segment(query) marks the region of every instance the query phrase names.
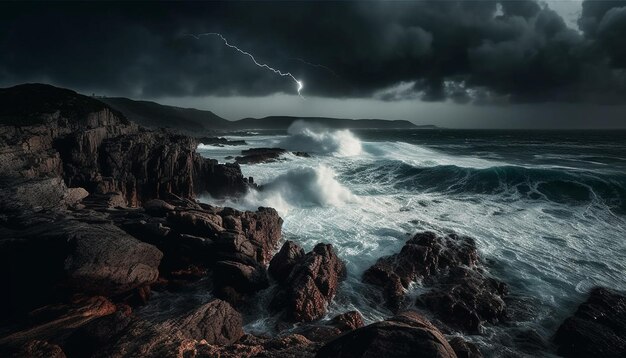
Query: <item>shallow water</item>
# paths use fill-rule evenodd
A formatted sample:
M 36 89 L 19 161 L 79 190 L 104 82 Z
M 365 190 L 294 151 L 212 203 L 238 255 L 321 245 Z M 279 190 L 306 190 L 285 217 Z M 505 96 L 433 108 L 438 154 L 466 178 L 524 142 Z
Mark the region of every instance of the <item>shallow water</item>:
M 349 273 L 330 309 L 328 316 L 357 308 L 369 322 L 384 319 L 392 314 L 382 307 L 375 291 L 360 282 L 362 273 L 380 257 L 398 252 L 411 233 L 422 230 L 451 231 L 475 237 L 482 258 L 492 274 L 511 286 L 511 296 L 525 303 L 513 323 L 487 328 L 484 336 L 468 337 L 480 344 L 487 353 L 507 352 L 500 345 L 509 346 L 508 332 L 527 326 L 548 339 L 564 318 L 572 313 L 591 287 L 599 285 L 626 291 L 626 132 L 408 130 L 332 131 L 307 124 L 299 124 L 286 133 L 264 133 L 230 139 L 246 139 L 248 146 L 223 147 L 201 146 L 197 149 L 202 155 L 220 160 L 249 147 L 281 147 L 289 150 L 311 152 L 311 159 L 288 155 L 280 162 L 241 166 L 244 176 L 251 176 L 265 189 L 235 201 L 202 200 L 244 209 L 268 206 L 276 208 L 284 219 L 283 237 L 296 241 L 308 251 L 318 242 L 332 243 L 347 266 Z M 271 330 L 272 318 L 266 313 L 262 318 L 249 317 L 247 329 L 253 331 Z M 417 295 L 422 289 L 417 283 L 410 294 Z

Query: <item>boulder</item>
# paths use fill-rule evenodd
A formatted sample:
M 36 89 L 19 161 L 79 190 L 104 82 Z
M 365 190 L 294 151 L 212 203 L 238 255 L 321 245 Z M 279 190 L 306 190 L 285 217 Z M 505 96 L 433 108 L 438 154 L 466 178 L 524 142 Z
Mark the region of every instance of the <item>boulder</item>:
M 69 244 L 70 250 L 65 261 L 65 269 L 68 279 L 68 284 L 76 291 L 113 296 L 155 282 L 159 274 L 158 267 L 163 255 L 155 246 L 139 241 L 114 225 L 108 224 L 95 225 L 91 224 L 79 223 L 63 227 Z
M 434 312 L 441 321 L 454 327 L 473 333 L 479 333 L 484 322 L 496 323 L 509 317 L 503 298 L 509 292 L 506 284 L 491 278 L 480 265 L 475 242 L 472 238 L 451 234 L 439 236 L 432 232 L 423 232 L 417 234 L 406 243 L 399 253 L 380 259 L 364 273 L 362 281 L 381 287 L 387 306 L 395 311 L 405 306 L 405 293 L 410 283 L 420 280 L 424 286 L 430 287 L 431 291 L 421 295 L 416 304 L 425 306 Z
M 196 356 L 202 350 L 206 351 L 208 345 L 228 345 L 234 343 L 243 335 L 241 315 L 226 302 L 216 299 L 174 318 L 154 322 L 138 319 L 133 321 L 122 331 L 114 342 L 96 353 L 96 357 L 126 357 L 131 356 L 154 357 L 189 357 Z
M 363 316 L 357 311 L 349 311 L 335 317 L 330 321 L 330 325 L 338 328 L 343 332 L 353 330 L 364 326 Z
M 404 293 L 410 283 L 435 275 L 451 267 L 462 266 L 474 267 L 478 261 L 478 256 L 474 240 L 468 237 L 451 234 L 446 236 L 438 236 L 432 232 L 422 232 L 409 239 L 399 253 L 379 259 L 374 265 L 364 272 L 362 281 L 381 287 L 388 307 L 393 310 L 399 310 L 403 304 Z
M 579 306 L 575 314 L 564 321 L 559 328 L 554 338 L 555 342 L 558 346 L 558 354 L 567 357 L 626 357 L 626 294 L 599 287 L 592 290 L 587 300 Z
M 268 270 L 271 276 L 280 283 L 285 283 L 294 267 L 305 254 L 304 250 L 292 241 L 286 240 L 278 253 L 271 259 Z
M 447 274 L 440 277 L 432 290 L 418 297 L 418 304 L 423 304 L 437 315 L 444 322 L 472 333 L 479 333 L 483 322 L 496 323 L 507 318 L 506 305 L 502 298 L 508 293 L 506 285 L 475 270 L 463 267 L 457 267 L 449 270 Z
M 326 308 L 336 293 L 340 282 L 345 277 L 346 271 L 345 266 L 335 253 L 332 245 L 320 243 L 310 252 L 305 255 L 293 268 L 286 281 L 282 286 L 282 290 L 272 299 L 271 306 L 276 310 L 284 310 L 284 319 L 297 322 L 308 322 L 321 318 L 326 312 Z
M 424 357 L 455 358 L 456 354 L 441 332 L 427 320 L 415 312 L 405 312 L 390 319 L 365 326 L 349 332 L 331 341 L 319 349 L 316 356 L 328 358 L 337 357 L 393 357 L 397 358 L 408 357 Z
M 235 159 L 236 162 L 240 164 L 254 164 L 277 161 L 279 157 L 288 152 L 284 149 L 280 148 L 250 148 L 252 149 L 242 150 L 241 152 L 242 156 L 237 156 Z
M 460 337 L 454 337 L 448 341 L 448 342 L 453 349 L 455 353 L 458 358 L 481 358 L 484 357 L 476 345 L 470 342 L 466 341 Z
M 13 357 L 18 358 L 66 358 L 66 356 L 62 349 L 58 345 L 49 343 L 49 342 L 37 340 L 31 340 L 23 345 L 19 350 L 12 355 Z

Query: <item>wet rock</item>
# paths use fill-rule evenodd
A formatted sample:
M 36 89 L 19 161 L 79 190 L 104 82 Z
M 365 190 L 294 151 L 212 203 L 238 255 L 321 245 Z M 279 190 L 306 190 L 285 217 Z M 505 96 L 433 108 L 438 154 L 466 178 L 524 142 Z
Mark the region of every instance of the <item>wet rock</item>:
M 175 210 L 175 206 L 170 204 L 163 200 L 157 199 L 153 199 L 144 203 L 143 207 L 148 214 L 155 216 L 164 217 L 168 213 Z
M 417 234 L 407 242 L 399 253 L 380 259 L 364 273 L 363 281 L 381 287 L 388 307 L 395 311 L 405 306 L 405 292 L 411 282 L 420 281 L 425 287 L 430 287 L 431 291 L 421 295 L 416 304 L 425 306 L 435 313 L 440 320 L 454 327 L 477 334 L 484 322 L 496 323 L 508 317 L 506 306 L 502 298 L 509 292 L 506 285 L 488 276 L 484 269 L 478 265 L 479 259 L 475 243 L 472 238 L 451 234 L 444 236 L 438 236 L 431 231 Z
M 316 357 L 403 357 L 441 357 L 451 358 L 456 356 L 452 348 L 448 343 L 441 332 L 426 319 L 414 312 L 406 312 L 390 319 L 363 327 L 347 333 L 324 345 L 317 353 Z
M 478 260 L 478 256 L 474 240 L 468 237 L 451 234 L 443 237 L 439 236 L 432 232 L 423 232 L 417 234 L 406 243 L 399 253 L 379 259 L 373 266 L 366 270 L 362 281 L 381 287 L 388 307 L 393 310 L 397 310 L 402 307 L 404 294 L 410 283 L 435 275 L 451 267 L 462 266 L 475 266 Z
M 287 240 L 283 245 L 278 253 L 271 259 L 268 270 L 272 277 L 280 283 L 284 283 L 295 266 L 305 253 L 303 249 L 295 243 L 293 241 Z
M 326 325 L 309 325 L 311 326 L 306 326 L 302 329 L 298 330 L 297 333 L 305 337 L 309 340 L 313 342 L 325 343 L 337 337 L 342 334 L 342 331 L 338 328 Z
M 335 317 L 331 320 L 330 325 L 338 328 L 343 332 L 356 329 L 364 326 L 363 316 L 357 311 L 349 311 L 339 315 Z
M 95 352 L 109 344 L 130 324 L 131 320 L 128 314 L 119 311 L 110 315 L 96 319 L 74 331 L 64 344 L 65 351 L 71 356 L 76 357 L 87 357 L 92 356 Z
M 286 320 L 298 322 L 308 322 L 321 318 L 326 312 L 326 307 L 335 295 L 340 281 L 345 277 L 346 271 L 345 266 L 334 251 L 332 245 L 320 243 L 310 252 L 305 255 L 293 268 L 289 276 L 283 285 L 283 289 L 273 299 L 271 305 L 275 310 L 284 310 L 284 315 Z
M 266 207 L 260 207 L 255 211 L 247 211 L 240 214 L 242 229 L 247 238 L 256 248 L 257 261 L 263 264 L 268 264 L 280 241 L 282 236 L 282 225 L 283 221 L 280 217 L 275 209 Z
M 230 140 L 226 138 L 222 137 L 201 137 L 197 138 L 198 142 L 203 144 L 206 145 L 230 145 L 234 146 L 239 145 L 245 145 L 247 144 L 245 140 Z
M 483 356 L 480 351 L 476 345 L 470 342 L 465 341 L 462 337 L 454 337 L 448 341 L 455 353 L 458 358 L 482 358 Z
M 16 352 L 12 356 L 16 358 L 65 358 L 66 356 L 62 349 L 57 345 L 44 341 L 37 340 L 33 340 L 26 343 Z
M 626 295 L 604 288 L 596 288 L 591 291 L 588 299 L 580 305 L 574 315 L 566 319 L 559 328 L 554 338 L 557 345 L 559 354 L 566 357 L 626 357 Z
M 284 149 L 280 148 L 250 148 L 252 149 L 242 150 L 241 152 L 242 156 L 237 156 L 235 159 L 236 162 L 240 164 L 256 164 L 260 163 L 276 161 L 279 157 L 288 152 Z
M 475 270 L 463 267 L 457 267 L 449 270 L 449 272 L 438 279 L 432 291 L 421 295 L 418 299 L 418 304 L 422 303 L 433 312 L 443 321 L 447 323 L 473 333 L 479 333 L 481 325 L 485 322 L 495 323 L 507 318 L 506 305 L 502 299 L 507 293 L 506 285 Z
M 109 300 L 104 297 L 98 296 L 93 297 L 80 297 L 69 303 L 58 304 L 41 307 L 33 311 L 28 314 L 25 326 L 0 339 L 0 346 L 13 346 L 22 344 L 31 340 L 42 340 L 46 341 L 56 339 L 78 328 L 99 317 L 110 315 L 116 311 L 116 306 Z
M 96 357 L 123 357 L 132 356 L 155 357 L 194 357 L 201 351 L 206 349 L 207 345 L 228 345 L 234 343 L 243 335 L 241 315 L 226 302 L 216 299 L 195 309 L 189 311 L 181 316 L 159 322 L 151 322 L 144 320 L 136 320 L 130 323 L 120 334 L 118 339 L 112 344 L 97 352 Z
M 214 286 L 217 295 L 222 298 L 233 304 L 241 303 L 244 298 L 243 296 L 251 294 L 268 287 L 269 283 L 265 267 L 253 261 L 249 261 L 249 264 L 232 261 L 218 261 L 213 268 Z

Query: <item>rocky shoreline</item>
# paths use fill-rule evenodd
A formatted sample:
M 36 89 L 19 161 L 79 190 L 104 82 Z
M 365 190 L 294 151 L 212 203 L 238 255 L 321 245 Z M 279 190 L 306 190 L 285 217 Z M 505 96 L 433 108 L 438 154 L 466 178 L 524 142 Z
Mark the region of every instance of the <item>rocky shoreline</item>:
M 196 154 L 197 139 L 164 131 L 151 131 L 140 127 L 97 100 L 51 86 L 25 85 L 0 91 L 0 266 L 3 290 L 0 325 L 0 356 L 26 357 L 481 357 L 480 348 L 454 334 L 480 335 L 485 325 L 506 325 L 511 323 L 507 285 L 492 277 L 479 256 L 475 241 L 470 237 L 421 231 L 409 239 L 399 253 L 381 258 L 363 274 L 362 281 L 371 286 L 389 311 L 390 318 L 366 325 L 359 311 L 350 311 L 328 318 L 328 310 L 348 270 L 331 245 L 321 242 L 308 253 L 295 242 L 282 239 L 282 219 L 273 208 L 244 211 L 198 203 L 195 198 L 204 192 L 216 197 L 241 195 L 255 186 L 252 178 L 244 178 L 238 164 L 222 164 Z M 568 357 L 621 357 L 626 351 L 626 296 L 598 287 L 553 336 L 542 339 L 554 342 L 554 349 L 542 342 L 538 351 L 519 352 L 519 356 L 551 352 Z M 279 317 L 274 337 L 244 333 L 244 318 L 261 292 L 271 294 L 266 307 Z M 203 299 L 177 304 L 164 314 L 149 315 L 144 312 L 161 295 L 183 296 L 200 292 Z M 276 149 L 245 153 L 249 161 L 275 160 L 284 152 Z M 413 300 L 407 291 L 416 281 L 429 290 Z

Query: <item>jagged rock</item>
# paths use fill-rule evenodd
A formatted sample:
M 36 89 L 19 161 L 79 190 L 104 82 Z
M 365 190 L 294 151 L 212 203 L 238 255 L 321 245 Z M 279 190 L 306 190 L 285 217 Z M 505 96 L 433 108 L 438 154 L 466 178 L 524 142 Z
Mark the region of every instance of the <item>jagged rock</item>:
M 507 286 L 503 283 L 488 277 L 477 271 L 462 267 L 457 267 L 449 270 L 447 274 L 438 278 L 435 288 L 431 291 L 421 295 L 418 299 L 418 303 L 423 303 L 443 321 L 473 333 L 479 333 L 481 324 L 486 321 L 494 323 L 507 318 L 506 305 L 502 299 L 507 293 Z
M 252 149 L 242 150 L 241 152 L 242 156 L 237 156 L 235 159 L 236 162 L 240 164 L 256 164 L 260 163 L 276 161 L 279 157 L 288 152 L 284 149 L 280 148 L 250 148 Z
M 241 145 L 245 145 L 247 144 L 245 140 L 230 140 L 226 138 L 222 137 L 201 137 L 197 138 L 198 142 L 203 144 L 206 145 L 223 145 L 221 146 L 228 145 L 234 146 Z
M 596 288 L 591 291 L 588 299 L 580 305 L 574 315 L 566 319 L 559 328 L 554 339 L 558 347 L 558 354 L 567 357 L 626 357 L 626 295 L 604 288 Z
M 96 357 L 123 357 L 132 356 L 155 357 L 192 357 L 197 355 L 199 351 L 206 350 L 208 345 L 226 345 L 234 343 L 243 335 L 241 315 L 226 302 L 216 299 L 188 312 L 182 316 L 159 322 L 149 322 L 145 320 L 136 320 L 130 323 L 121 333 L 118 339 L 112 344 L 97 352 Z
M 475 344 L 466 341 L 460 337 L 455 337 L 447 341 L 453 349 L 455 353 L 458 358 L 482 358 L 483 356 L 478 348 Z
M 335 295 L 340 281 L 345 277 L 346 271 L 345 266 L 334 251 L 332 245 L 320 243 L 310 252 L 305 255 L 293 268 L 289 276 L 283 285 L 283 290 L 276 295 L 272 301 L 271 306 L 277 310 L 284 310 L 285 318 L 290 321 L 303 322 L 313 321 L 322 317 L 326 312 L 326 307 Z
M 15 353 L 12 356 L 16 358 L 65 358 L 66 356 L 62 349 L 57 345 L 44 341 L 37 340 L 33 340 L 26 343 Z
M 104 297 L 96 296 L 94 297 L 82 297 L 77 299 L 70 303 L 58 304 L 41 307 L 29 313 L 27 322 L 29 324 L 21 330 L 0 338 L 0 346 L 15 346 L 33 340 L 47 340 L 59 338 L 64 334 L 72 331 L 99 317 L 110 315 L 116 311 L 116 306 Z
M 130 316 L 121 311 L 118 311 L 113 314 L 95 319 L 73 332 L 64 344 L 65 351 L 71 356 L 78 357 L 87 357 L 91 356 L 97 351 L 108 344 L 112 343 L 115 338 L 130 324 L 131 320 Z
M 407 242 L 399 253 L 380 259 L 364 273 L 363 281 L 381 287 L 388 307 L 397 311 L 405 305 L 405 291 L 411 282 L 422 280 L 422 284 L 433 289 L 419 297 L 417 303 L 425 306 L 434 311 L 443 322 L 473 333 L 479 332 L 482 324 L 486 322 L 495 323 L 508 317 L 505 304 L 502 298 L 508 293 L 507 285 L 489 277 L 478 264 L 479 260 L 475 243 L 472 238 L 451 234 L 444 236 L 438 236 L 431 231 L 417 234 Z
M 284 283 L 287 279 L 293 268 L 297 263 L 305 254 L 304 250 L 292 241 L 286 240 L 278 253 L 271 259 L 268 271 L 279 283 Z
M 406 243 L 399 253 L 379 259 L 373 266 L 366 270 L 362 281 L 381 287 L 385 296 L 388 307 L 394 310 L 400 309 L 403 301 L 404 292 L 412 282 L 435 275 L 449 267 L 464 266 L 475 266 L 478 260 L 478 256 L 474 240 L 466 236 L 448 235 L 441 238 L 431 231 L 417 234 Z
M 339 328 L 343 332 L 356 329 L 364 326 L 363 316 L 357 311 L 348 311 L 333 318 L 330 323 L 333 326 Z
M 374 323 L 347 333 L 324 345 L 317 353 L 316 357 L 330 358 L 335 357 L 394 357 L 398 358 L 407 357 L 428 357 L 455 358 L 456 354 L 441 332 L 426 319 L 414 312 L 406 312 L 384 321 Z
M 364 326 L 363 318 L 358 311 L 351 311 L 338 315 L 324 325 L 317 324 L 305 326 L 297 331 L 297 332 L 313 342 L 325 343 L 335 338 L 344 333 Z
M 168 213 L 174 211 L 176 207 L 168 203 L 163 200 L 157 199 L 147 201 L 143 206 L 147 213 L 156 216 L 164 216 Z
M 283 221 L 280 217 L 275 209 L 266 207 L 260 207 L 255 211 L 248 211 L 241 213 L 240 217 L 243 231 L 246 236 L 256 248 L 257 261 L 263 264 L 268 264 L 281 238 L 282 232 L 282 225 Z
M 218 261 L 213 268 L 213 277 L 214 287 L 218 296 L 223 298 L 232 303 L 238 303 L 241 299 L 240 295 L 251 294 L 268 287 L 269 283 L 265 267 L 253 261 L 248 264 L 232 261 Z M 238 295 L 233 295 L 234 290 Z
M 137 206 L 150 199 L 164 197 L 171 193 L 189 198 L 207 191 L 214 196 L 237 194 L 247 190 L 248 180 L 243 177 L 238 164 L 220 165 L 217 161 L 203 158 L 196 152 L 197 139 L 165 132 L 144 130 L 126 119 L 123 115 L 97 100 L 67 90 L 45 85 L 24 85 L 0 90 L 0 103 L 6 103 L 0 111 L 0 172 L 2 177 L 24 179 L 43 178 L 62 178 L 68 186 L 85 188 L 91 194 L 101 194 L 112 192 L 121 192 L 129 206 Z M 31 100 L 30 104 L 25 104 L 20 96 L 25 96 Z M 43 100 L 56 102 L 39 102 Z

